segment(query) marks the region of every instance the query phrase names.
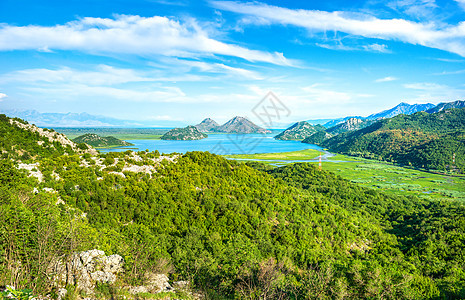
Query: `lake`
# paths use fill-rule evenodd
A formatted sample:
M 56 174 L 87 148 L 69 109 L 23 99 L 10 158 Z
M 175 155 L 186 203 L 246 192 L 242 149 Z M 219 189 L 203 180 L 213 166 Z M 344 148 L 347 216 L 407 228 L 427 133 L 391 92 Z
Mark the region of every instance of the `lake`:
M 285 141 L 275 140 L 273 137 L 282 131 L 275 131 L 269 134 L 209 134 L 207 139 L 188 141 L 152 140 L 126 140 L 135 145 L 126 147 L 98 149 L 102 152 L 124 151 L 128 150 L 141 151 L 148 149 L 150 151 L 158 150 L 161 153 L 170 153 L 174 152 L 183 153 L 190 151 L 208 151 L 219 155 L 234 154 L 243 154 L 266 153 L 284 152 L 308 149 L 313 149 L 322 150 L 322 148 L 316 145 L 307 144 L 296 141 Z

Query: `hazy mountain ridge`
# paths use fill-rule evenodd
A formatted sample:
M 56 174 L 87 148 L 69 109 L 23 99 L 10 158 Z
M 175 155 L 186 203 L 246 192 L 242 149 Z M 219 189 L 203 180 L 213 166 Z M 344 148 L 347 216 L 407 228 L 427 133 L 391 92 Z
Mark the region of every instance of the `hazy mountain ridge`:
M 404 114 L 408 115 L 421 111 L 426 111 L 434 107 L 435 107 L 435 105 L 430 103 L 424 104 L 410 104 L 403 102 L 390 109 L 385 110 L 381 112 L 374 114 L 370 115 L 365 119 L 372 120 L 376 120 L 382 118 L 390 118 L 396 116 L 400 114 Z
M 81 113 L 42 113 L 35 110 L 2 110 L 1 112 L 10 117 L 15 117 L 23 119 L 30 123 L 40 127 L 68 127 L 72 128 L 85 127 L 92 127 L 96 128 L 109 127 L 150 127 L 163 125 L 165 127 L 171 127 L 180 122 L 174 121 L 166 121 L 126 120 L 98 115 L 89 114 L 85 112 Z
M 458 101 L 451 102 L 441 103 L 434 107 L 426 111 L 429 113 L 433 113 L 441 111 L 446 109 L 457 108 L 465 108 L 465 101 L 461 100 L 456 100 Z
M 415 113 L 419 111 L 425 111 L 429 110 L 434 109 L 435 105 L 430 103 L 424 104 L 410 104 L 402 102 L 392 108 L 376 113 L 370 115 L 366 117 L 358 116 L 350 116 L 341 118 L 331 119 L 327 121 L 325 119 L 307 120 L 311 124 L 323 124 L 326 128 L 330 128 L 354 118 L 364 120 L 375 120 L 383 118 L 390 118 L 400 114 L 404 114 L 409 115 Z

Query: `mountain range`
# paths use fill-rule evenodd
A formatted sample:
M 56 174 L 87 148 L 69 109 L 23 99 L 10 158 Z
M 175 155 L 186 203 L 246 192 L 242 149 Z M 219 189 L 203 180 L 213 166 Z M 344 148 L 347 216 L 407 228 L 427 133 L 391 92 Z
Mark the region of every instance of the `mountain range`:
M 435 107 L 435 105 L 430 103 L 424 104 L 410 104 L 403 102 L 390 109 L 385 110 L 379 113 L 374 114 L 370 115 L 366 118 L 364 119 L 372 120 L 376 120 L 382 118 L 390 118 L 396 116 L 400 114 L 410 115 L 417 112 L 422 111 L 426 111 L 430 109 Z
M 222 125 L 217 125 L 219 124 L 210 118 L 205 119 L 200 123 L 194 126 L 201 132 L 212 133 L 212 132 L 223 133 L 271 133 L 271 131 L 263 128 L 255 124 L 246 118 L 237 116 L 228 121 Z
M 411 115 L 417 112 L 424 111 L 428 113 L 432 113 L 452 108 L 460 108 L 465 107 L 465 101 L 458 101 L 446 103 L 441 103 L 436 106 L 432 104 L 415 104 L 411 105 L 406 103 L 401 103 L 390 109 L 365 117 L 348 117 L 332 120 L 324 124 L 324 128 L 322 125 L 315 125 L 315 127 L 321 127 L 324 133 L 319 132 L 320 130 L 309 131 L 307 127 L 309 126 L 313 128 L 309 123 L 304 121 L 296 123 L 285 130 L 274 138 L 279 139 L 284 139 L 303 140 L 303 142 L 311 144 L 319 144 L 328 139 L 342 133 L 359 130 L 369 126 L 379 120 L 389 119 L 399 115 Z M 305 128 L 303 124 L 308 124 Z
M 321 136 L 312 136 L 303 142 L 310 143 L 316 143 L 334 152 L 368 158 L 388 161 L 416 167 L 442 171 L 459 172 L 463 173 L 465 169 L 465 109 L 446 108 L 434 113 L 420 112 L 410 115 L 403 114 L 380 120 L 367 127 L 358 130 L 345 132 L 335 136 L 321 139 Z M 447 107 L 454 107 L 453 103 Z
M 451 102 L 441 103 L 434 107 L 426 111 L 429 113 L 433 113 L 441 111 L 446 109 L 457 108 L 465 108 L 465 101 L 461 100 L 457 100 L 459 101 Z
M 84 112 L 82 113 L 42 113 L 35 110 L 0 110 L 0 112 L 10 117 L 17 117 L 25 120 L 40 127 L 45 127 L 56 128 L 60 127 L 79 128 L 89 127 L 90 128 L 117 127 L 121 128 L 150 127 L 174 127 L 180 122 L 176 121 L 172 121 L 168 120 L 159 125 L 153 123 L 155 121 L 125 120 L 98 115 L 92 115 Z
M 77 128 L 90 127 L 99 128 L 106 127 L 134 128 L 149 127 L 179 127 L 179 125 L 187 125 L 173 120 L 154 121 L 140 120 L 127 120 L 85 113 L 44 113 L 33 110 L 0 110 L 0 112 L 10 117 L 17 117 L 25 120 L 40 127 L 52 127 L 50 128 L 63 127 Z M 465 106 L 465 101 L 458 101 L 435 105 L 430 103 L 426 104 L 408 104 L 403 102 L 390 109 L 364 117 L 360 116 L 351 116 L 333 119 L 326 119 L 308 120 L 307 122 L 312 125 L 320 124 L 328 128 L 332 127 L 346 121 L 351 118 L 355 118 L 365 120 L 375 120 L 381 118 L 389 118 L 401 114 L 409 115 L 419 111 L 435 112 L 453 107 L 458 108 Z M 208 118 L 195 126 L 202 132 L 208 132 L 221 127 L 218 123 Z M 244 128 L 252 127 L 252 129 L 246 129 L 254 132 L 266 132 L 266 130 L 257 126 L 253 123 L 244 126 Z M 251 121 L 238 120 L 243 124 Z M 221 128 L 227 132 L 234 132 Z
M 362 120 L 376 120 L 384 118 L 390 118 L 400 114 L 404 114 L 409 115 L 421 111 L 427 111 L 435 108 L 436 106 L 430 103 L 424 104 L 410 104 L 403 102 L 390 109 L 385 110 L 378 113 L 372 114 L 366 117 L 356 116 L 350 116 L 346 117 L 327 120 L 328 119 L 307 120 L 311 124 L 321 124 L 327 128 L 330 128 L 346 121 L 354 118 Z M 439 106 L 445 103 L 442 103 L 437 106 Z M 450 103 L 455 103 L 454 101 Z

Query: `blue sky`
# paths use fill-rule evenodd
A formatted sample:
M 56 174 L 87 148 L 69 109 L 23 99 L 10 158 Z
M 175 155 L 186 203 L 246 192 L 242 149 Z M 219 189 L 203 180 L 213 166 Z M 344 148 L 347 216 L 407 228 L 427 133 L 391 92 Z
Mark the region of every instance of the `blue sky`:
M 149 0 L 70 0 L 66 1 L 0 0 L 0 109 L 37 110 L 41 112 L 84 112 L 123 119 L 149 121 L 159 126 L 169 123 L 194 124 L 209 116 L 222 123 L 236 115 L 246 116 L 257 122 L 250 110 L 269 92 L 273 91 L 292 113 L 282 123 L 309 119 L 340 117 L 350 115 L 368 115 L 394 106 L 400 102 L 417 103 L 456 101 L 465 97 L 465 0 L 438 1 L 434 0 L 364 1 L 233 1 Z

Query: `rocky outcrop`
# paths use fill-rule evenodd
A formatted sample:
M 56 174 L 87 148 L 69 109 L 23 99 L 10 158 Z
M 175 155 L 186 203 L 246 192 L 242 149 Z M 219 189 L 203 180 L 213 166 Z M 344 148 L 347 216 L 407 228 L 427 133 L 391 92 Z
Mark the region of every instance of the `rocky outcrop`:
M 146 275 L 146 284 L 142 286 L 130 286 L 126 287 L 126 288 L 130 294 L 149 293 L 154 293 L 167 292 L 174 291 L 174 289 L 169 283 L 169 278 L 164 274 L 155 274 L 151 273 Z
M 210 132 L 215 132 L 217 131 L 219 126 L 220 126 L 217 122 L 210 118 L 206 118 L 200 123 L 194 126 L 201 132 L 207 133 Z
M 337 125 L 326 130 L 329 134 L 336 135 L 345 132 L 358 130 L 366 127 L 370 125 L 375 121 L 371 120 L 365 120 L 358 118 L 350 118 L 345 121 L 344 122 Z
M 434 107 L 427 110 L 425 111 L 428 113 L 434 113 L 449 109 L 456 108 L 465 108 L 465 101 L 463 100 L 459 100 L 457 101 L 445 103 L 441 103 Z
M 74 254 L 67 262 L 57 261 L 49 271 L 50 274 L 55 274 L 55 279 L 59 288 L 63 288 L 67 285 L 75 285 L 78 291 L 82 291 L 88 295 L 93 295 L 96 282 L 113 284 L 117 280 L 117 275 L 123 271 L 124 260 L 121 256 L 116 254 L 108 256 L 101 250 L 95 249 Z

